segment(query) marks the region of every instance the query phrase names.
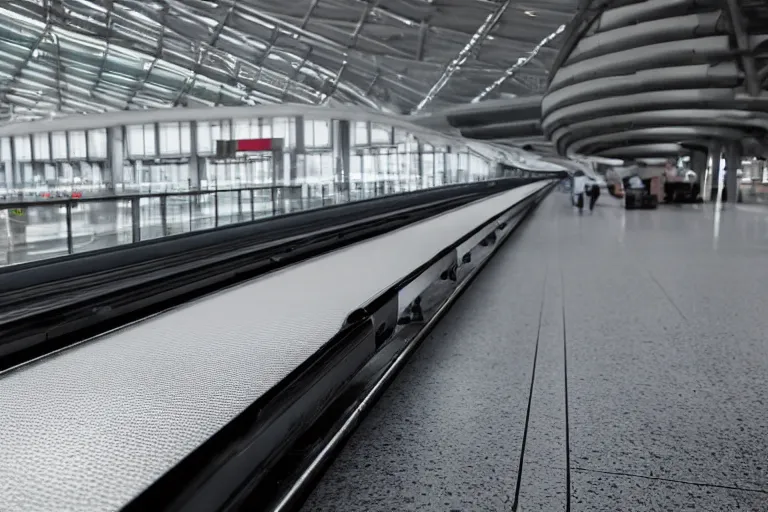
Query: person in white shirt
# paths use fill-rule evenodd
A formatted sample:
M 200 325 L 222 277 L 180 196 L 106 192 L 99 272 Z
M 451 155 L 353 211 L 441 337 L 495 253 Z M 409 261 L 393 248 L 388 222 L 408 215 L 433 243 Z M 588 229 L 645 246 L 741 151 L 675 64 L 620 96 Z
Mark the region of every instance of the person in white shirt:
M 573 204 L 579 208 L 579 210 L 582 210 L 584 205 L 584 196 L 586 184 L 586 176 L 582 172 L 578 172 L 574 175 L 573 182 L 573 187 L 572 191 L 573 197 Z

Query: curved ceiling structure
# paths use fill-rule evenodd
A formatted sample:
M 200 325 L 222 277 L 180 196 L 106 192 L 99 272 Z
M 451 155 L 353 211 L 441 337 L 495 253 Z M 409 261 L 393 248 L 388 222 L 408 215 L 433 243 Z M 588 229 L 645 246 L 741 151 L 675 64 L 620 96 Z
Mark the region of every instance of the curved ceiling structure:
M 551 83 L 541 105 L 543 131 L 561 155 L 593 155 L 616 158 L 660 157 L 677 155 L 692 148 L 706 149 L 712 143 L 738 142 L 752 145 L 751 151 L 764 152 L 768 126 L 768 4 L 763 0 L 623 0 L 614 2 L 593 2 L 594 11 L 583 11 L 586 17 L 573 25 L 552 75 Z M 604 10 L 597 9 L 598 4 L 613 6 Z
M 524 2 L 505 0 L 6 0 L 0 3 L 0 101 L 0 121 L 23 121 L 59 115 L 182 106 L 233 106 L 290 102 L 309 104 L 352 104 L 397 113 L 424 112 L 473 100 L 544 92 L 548 72 L 558 53 L 553 41 L 558 28 L 570 20 L 579 0 L 539 0 Z
M 634 159 L 676 156 L 694 149 L 705 149 L 712 143 L 740 142 L 745 154 L 768 157 L 768 1 L 756 0 L 586 0 L 563 32 L 562 48 L 551 71 L 551 82 L 546 95 L 484 102 L 446 110 L 441 118 L 432 117 L 416 121 L 452 130 L 472 138 L 515 146 L 540 153 L 575 157 Z
M 413 117 L 414 123 L 437 130 L 452 132 L 464 137 L 518 148 L 546 155 L 555 155 L 552 144 L 544 138 L 540 124 L 542 95 L 531 95 L 516 98 L 491 100 L 457 106 L 427 115 Z

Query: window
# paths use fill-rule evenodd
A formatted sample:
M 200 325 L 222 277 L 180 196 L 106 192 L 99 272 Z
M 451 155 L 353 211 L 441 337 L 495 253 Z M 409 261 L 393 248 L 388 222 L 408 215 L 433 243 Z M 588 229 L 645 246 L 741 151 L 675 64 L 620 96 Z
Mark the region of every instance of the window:
M 156 141 L 155 134 L 155 124 L 147 124 L 143 126 L 144 134 L 143 132 L 144 144 L 144 156 L 153 156 L 157 155 Z
M 392 144 L 392 130 L 389 126 L 378 124 L 372 124 L 371 129 L 371 144 L 377 144 L 388 145 Z
M 107 129 L 96 129 L 94 130 L 89 130 L 87 134 L 88 140 L 88 157 L 91 159 L 103 159 L 107 157 Z M 120 130 L 120 127 L 116 127 L 115 130 Z
M 316 153 L 307 155 L 306 162 L 306 176 L 308 182 L 331 181 L 333 177 L 333 159 L 331 153 Z
M 450 184 L 456 182 L 457 156 L 455 153 L 445 153 L 445 166 L 446 182 Z
M 435 170 L 434 165 L 434 153 L 430 151 L 422 153 L 422 169 L 423 177 L 422 182 L 428 187 L 434 186 L 434 174 Z
M 72 159 L 87 158 L 87 150 L 86 131 L 68 131 L 69 143 L 69 157 Z
M 326 148 L 331 146 L 331 132 L 330 121 L 314 120 L 304 120 L 304 139 L 305 147 L 314 148 Z
M 379 180 L 386 180 L 390 171 L 389 166 L 389 154 L 385 151 L 380 151 L 375 157 L 376 174 L 377 174 Z
M 128 148 L 127 153 L 129 157 L 137 158 L 150 157 L 155 157 L 157 153 L 155 128 L 155 124 L 146 124 L 144 125 L 135 125 L 126 127 L 126 141 Z
M 214 121 L 210 123 L 211 135 L 211 142 L 212 148 L 215 148 L 215 141 L 220 140 L 231 140 L 231 126 L 229 120 L 223 120 L 221 121 Z
M 234 138 L 239 140 L 240 139 L 247 139 L 251 138 L 251 134 L 250 119 L 238 119 L 233 121 L 233 126 Z
M 435 168 L 435 186 L 440 186 L 446 184 L 445 169 L 445 161 L 446 163 L 445 153 L 441 151 L 442 152 L 435 152 L 434 156 Z
M 280 117 L 272 119 L 272 138 L 283 138 L 283 147 L 286 148 L 294 147 L 295 141 L 293 135 L 295 128 L 295 118 L 286 118 Z M 268 138 L 266 134 L 264 138 Z
M 139 125 L 126 126 L 126 135 L 127 153 L 129 157 L 142 157 L 144 154 L 144 139 L 143 126 Z
M 470 153 L 469 164 L 469 169 L 471 174 L 476 177 L 485 176 L 489 175 L 489 162 L 484 158 L 474 153 Z
M 272 138 L 272 118 L 260 118 L 261 133 L 260 137 L 265 138 Z
M 362 158 L 362 181 L 367 182 L 371 182 L 376 181 L 378 177 L 376 176 L 375 169 L 375 163 L 373 155 L 365 153 Z
M 11 163 L 12 159 L 11 140 L 10 137 L 2 137 L 0 140 L 0 161 L 5 162 Z
M 31 147 L 31 140 L 29 136 L 15 136 L 13 140 L 15 155 L 16 162 L 30 161 L 32 160 Z
M 351 181 L 357 181 L 361 180 L 362 176 L 362 156 L 354 154 L 350 156 L 350 168 L 349 172 Z
M 52 132 L 51 135 L 51 155 L 54 160 L 68 160 L 67 149 L 67 137 L 66 132 Z
M 468 171 L 469 167 L 469 156 L 467 152 L 462 152 L 458 154 L 458 162 L 457 166 L 459 171 L 464 172 Z
M 198 154 L 209 154 L 213 152 L 212 136 L 210 123 L 206 121 L 201 121 L 197 123 L 197 146 Z
M 180 127 L 179 123 L 162 123 L 158 125 L 159 131 L 160 155 L 177 155 L 181 153 L 180 134 Z
M 33 147 L 35 160 L 51 160 L 50 151 L 50 146 L 49 133 L 39 133 L 33 135 Z
M 192 138 L 191 123 L 189 122 L 182 122 L 180 125 L 180 153 L 184 155 L 191 155 L 191 136 Z
M 354 126 L 351 134 L 352 136 L 352 146 L 368 146 L 370 143 L 368 131 L 368 124 L 365 122 L 353 122 Z

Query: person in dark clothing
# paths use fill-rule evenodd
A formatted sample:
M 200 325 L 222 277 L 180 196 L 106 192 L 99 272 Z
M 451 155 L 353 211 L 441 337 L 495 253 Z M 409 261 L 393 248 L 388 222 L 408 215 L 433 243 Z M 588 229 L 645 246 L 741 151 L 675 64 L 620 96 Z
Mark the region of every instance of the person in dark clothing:
M 587 178 L 582 171 L 576 171 L 572 180 L 572 202 L 581 212 L 584 206 L 584 200 L 586 193 Z
M 601 192 L 598 183 L 592 182 L 588 192 L 589 196 L 589 208 L 591 212 L 593 210 L 597 200 L 599 197 Z

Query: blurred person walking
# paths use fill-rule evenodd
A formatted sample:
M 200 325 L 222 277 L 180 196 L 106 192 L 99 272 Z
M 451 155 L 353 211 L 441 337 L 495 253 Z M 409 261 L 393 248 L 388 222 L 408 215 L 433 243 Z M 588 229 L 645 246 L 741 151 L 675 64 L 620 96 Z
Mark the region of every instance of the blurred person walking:
M 584 205 L 584 199 L 586 184 L 587 179 L 583 171 L 576 171 L 573 178 L 572 195 L 572 201 L 573 205 L 577 207 L 582 212 Z
M 589 188 L 587 194 L 589 197 L 589 210 L 592 212 L 601 193 L 599 184 L 594 180 L 590 180 Z

